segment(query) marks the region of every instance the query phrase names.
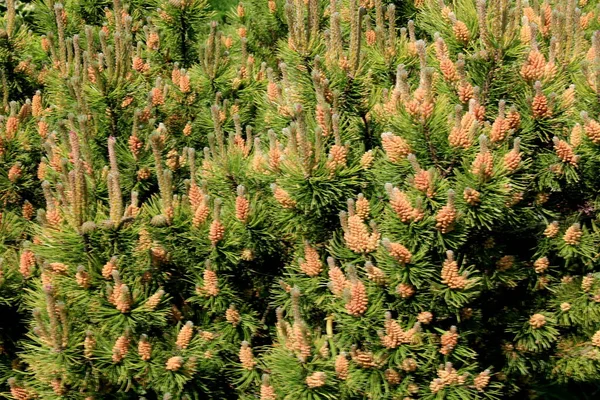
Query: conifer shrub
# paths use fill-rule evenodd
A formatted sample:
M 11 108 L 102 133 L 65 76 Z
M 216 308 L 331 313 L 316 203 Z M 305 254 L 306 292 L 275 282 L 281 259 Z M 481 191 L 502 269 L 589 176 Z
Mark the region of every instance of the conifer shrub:
M 246 0 L 236 3 L 202 0 L 103 1 L 7 0 L 0 29 L 1 106 L 0 111 L 0 395 L 12 399 L 251 399 L 274 400 L 594 398 L 600 389 L 600 231 L 598 227 L 600 147 L 600 8 L 595 0 L 406 0 Z

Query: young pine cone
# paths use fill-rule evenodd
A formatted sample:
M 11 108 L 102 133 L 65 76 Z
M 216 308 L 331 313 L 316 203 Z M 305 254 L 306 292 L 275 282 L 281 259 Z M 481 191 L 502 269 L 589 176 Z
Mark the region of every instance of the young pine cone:
M 417 321 L 421 323 L 422 324 L 430 324 L 433 319 L 433 315 L 431 312 L 425 311 L 420 313 L 417 316 Z
M 151 343 L 148 340 L 146 335 L 142 335 L 142 336 L 138 344 L 138 353 L 140 357 L 143 361 L 147 361 L 151 359 L 151 355 L 152 349 Z
M 181 328 L 177 336 L 176 345 L 178 349 L 183 349 L 187 348 L 192 338 L 193 332 L 193 324 L 191 321 L 187 321 L 185 325 Z
M 304 251 L 305 259 L 300 258 L 299 261 L 300 269 L 306 274 L 311 277 L 317 276 L 322 271 L 323 267 L 320 257 L 316 249 L 310 245 L 306 240 L 304 246 Z
M 574 246 L 579 244 L 583 233 L 580 227 L 580 224 L 576 223 L 575 223 L 568 228 L 563 237 L 563 241 L 564 240 L 566 244 Z
M 239 324 L 241 320 L 241 317 L 239 313 L 233 304 L 226 310 L 225 317 L 227 319 L 225 320 L 234 326 L 240 325 Z
M 368 306 L 368 299 L 365 286 L 360 280 L 356 280 L 351 284 L 350 293 L 350 297 L 349 301 L 345 305 L 346 310 L 353 316 L 359 316 L 363 314 L 367 310 Z
M 243 341 L 240 349 L 239 356 L 240 361 L 243 368 L 247 370 L 252 370 L 256 364 L 251 348 L 248 343 L 249 342 Z
M 341 380 L 346 380 L 348 376 L 349 372 L 349 361 L 345 352 L 341 352 L 336 358 L 335 363 L 335 368 L 336 376 Z
M 171 357 L 167 360 L 165 368 L 170 371 L 176 371 L 180 369 L 183 365 L 183 358 L 179 356 L 175 356 Z
M 25 250 L 21 253 L 19 267 L 19 271 L 25 279 L 30 277 L 32 272 L 33 268 L 36 264 L 35 254 L 30 250 Z
M 411 252 L 404 246 L 402 244 L 390 242 L 386 237 L 382 241 L 383 246 L 385 247 L 388 252 L 395 260 L 404 265 L 411 262 L 412 256 Z
M 541 257 L 536 260 L 533 265 L 536 273 L 540 274 L 544 272 L 548 269 L 549 265 L 549 261 L 547 257 Z
M 543 233 L 543 235 L 549 238 L 551 238 L 556 237 L 556 236 L 559 232 L 559 223 L 556 221 L 551 222 L 553 223 L 548 224 Z
M 474 386 L 477 390 L 481 392 L 488 386 L 490 379 L 490 372 L 489 370 L 485 370 L 479 374 L 475 377 L 473 382 Z
M 385 132 L 381 135 L 382 141 L 382 146 L 384 150 L 390 161 L 394 162 L 398 162 L 405 158 L 411 151 L 409 144 L 401 137 L 397 136 L 390 132 Z
M 473 189 L 466 187 L 463 193 L 463 197 L 467 204 L 472 205 L 470 206 L 475 206 L 480 203 L 480 193 L 477 191 Z
M 409 298 L 413 296 L 416 292 L 414 286 L 404 283 L 402 283 L 397 286 L 396 291 L 401 297 L 402 298 Z
M 540 314 L 535 314 L 529 319 L 529 323 L 533 329 L 538 329 L 542 327 L 546 324 L 546 318 L 544 315 Z
M 458 342 L 459 337 L 456 326 L 452 326 L 449 331 L 443 332 L 445 333 L 441 336 L 441 340 L 440 342 L 441 346 L 440 353 L 444 355 L 449 355 L 456 346 Z
M 309 388 L 316 388 L 325 385 L 326 381 L 326 374 L 323 372 L 315 372 L 307 377 L 306 379 L 306 383 Z
M 449 203 L 442 207 L 435 217 L 436 221 L 436 228 L 443 234 L 447 233 L 453 230 L 457 215 L 457 212 L 454 206 L 453 202 L 449 202 Z

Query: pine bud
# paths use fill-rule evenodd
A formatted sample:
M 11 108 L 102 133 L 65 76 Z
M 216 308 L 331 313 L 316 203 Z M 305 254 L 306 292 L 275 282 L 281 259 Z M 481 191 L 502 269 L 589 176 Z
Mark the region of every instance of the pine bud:
M 305 259 L 299 259 L 300 269 L 309 276 L 312 277 L 319 275 L 323 268 L 323 265 L 317 250 L 312 247 L 306 240 L 304 246 L 304 251 Z
M 226 321 L 233 325 L 235 327 L 240 324 L 241 318 L 240 314 L 233 303 L 229 307 L 226 311 L 225 316 Z
M 192 338 L 193 332 L 193 322 L 189 321 L 181 328 L 176 341 L 176 345 L 178 349 L 183 349 L 187 348 Z
M 421 323 L 422 324 L 430 324 L 433 319 L 433 315 L 431 312 L 425 311 L 420 313 L 417 316 L 417 321 Z
M 166 363 L 165 368 L 170 371 L 177 371 L 183 366 L 183 362 L 184 362 L 183 358 L 179 356 L 173 356 L 168 359 Z
M 540 314 L 534 314 L 529 320 L 529 322 L 530 326 L 534 329 L 538 329 L 542 327 L 546 324 L 546 318 L 544 315 Z
M 415 288 L 412 285 L 404 283 L 400 283 L 397 287 L 396 289 L 396 293 L 400 295 L 400 297 L 405 299 L 408 298 L 412 297 L 416 292 Z
M 575 246 L 579 244 L 583 233 L 580 227 L 580 223 L 575 223 L 569 227 L 566 231 L 563 237 L 564 242 L 569 245 Z
M 540 274 L 544 272 L 548 269 L 549 265 L 549 261 L 547 257 L 542 257 L 537 259 L 534 263 L 534 268 L 536 273 Z
M 252 350 L 247 341 L 243 341 L 240 349 L 239 356 L 240 361 L 243 368 L 247 370 L 253 370 L 256 364 L 256 362 L 253 355 Z
M 138 353 L 143 361 L 148 361 L 151 359 L 152 347 L 151 343 L 148 340 L 148 339 L 147 335 L 142 335 L 139 342 L 138 343 Z
M 262 378 L 262 381 L 260 389 L 260 400 L 276 400 L 277 396 L 274 388 L 270 385 L 269 376 L 270 375 L 264 374 Z
M 558 234 L 559 230 L 559 223 L 556 221 L 551 222 L 553 223 L 548 224 L 543 233 L 543 235 L 549 238 L 553 238 L 554 237 Z
M 409 144 L 401 137 L 397 136 L 390 132 L 385 132 L 381 135 L 382 141 L 382 146 L 388 158 L 392 162 L 398 162 L 405 158 L 411 151 Z
M 457 332 L 456 326 L 452 326 L 449 331 L 444 332 L 444 333 L 441 337 L 441 343 L 440 341 L 441 346 L 440 353 L 444 355 L 450 354 L 457 344 L 459 336 Z
M 315 388 L 320 387 L 325 385 L 326 381 L 326 374 L 323 372 L 314 372 L 313 374 L 309 375 L 306 379 L 306 383 L 309 388 Z
M 412 256 L 411 252 L 404 246 L 398 243 L 394 243 L 389 241 L 389 239 L 385 238 L 381 241 L 383 245 L 391 256 L 397 261 L 402 264 L 410 263 Z
M 350 292 L 349 290 L 350 296 L 349 300 L 346 304 L 345 307 L 348 312 L 349 313 L 354 316 L 360 316 L 366 312 L 368 305 L 368 299 L 366 289 L 364 285 L 360 280 L 356 279 L 355 281 L 351 282 Z
M 32 272 L 32 268 L 35 267 L 36 263 L 35 254 L 30 250 L 25 250 L 21 253 L 20 258 L 19 271 L 25 280 L 30 277 Z

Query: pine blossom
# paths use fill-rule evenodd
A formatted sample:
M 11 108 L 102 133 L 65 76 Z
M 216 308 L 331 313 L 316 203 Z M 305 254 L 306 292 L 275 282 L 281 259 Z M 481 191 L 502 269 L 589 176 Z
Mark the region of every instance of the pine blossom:
M 348 217 L 347 225 L 347 229 L 345 229 L 344 238 L 346 242 L 346 246 L 351 250 L 357 253 L 368 253 L 376 250 L 380 236 L 379 232 L 375 228 L 371 234 L 366 225 L 358 214 Z
M 323 265 L 318 253 L 306 240 L 304 246 L 304 251 L 305 259 L 300 258 L 299 260 L 300 268 L 304 273 L 311 277 L 317 276 L 323 269 Z
M 147 361 L 151 359 L 151 356 L 152 348 L 151 344 L 147 339 L 146 335 L 142 335 L 142 337 L 138 343 L 138 353 L 140 357 L 143 361 Z
M 177 337 L 176 345 L 179 349 L 183 349 L 187 348 L 192 338 L 193 332 L 193 323 L 189 320 L 180 330 Z
M 166 363 L 165 368 L 170 371 L 178 371 L 183 365 L 183 358 L 179 356 L 173 356 L 168 359 Z
M 595 332 L 591 339 L 591 342 L 593 346 L 600 347 L 600 330 Z
M 537 50 L 531 50 L 526 61 L 522 66 L 520 72 L 521 76 L 526 80 L 531 81 L 536 81 L 541 79 L 544 75 L 545 70 L 546 62 L 545 58 L 542 53 Z
M 535 314 L 529 319 L 529 323 L 533 329 L 538 329 L 542 327 L 546 324 L 546 318 L 544 315 L 540 314 Z
M 572 164 L 570 165 L 577 166 L 578 161 L 579 157 L 575 155 L 572 147 L 566 141 L 558 139 L 556 136 L 553 139 L 554 146 L 554 150 L 555 150 L 558 157 L 565 163 Z
M 533 265 L 534 265 L 535 272 L 539 274 L 544 272 L 548 269 L 549 265 L 549 261 L 547 257 L 541 257 L 536 260 Z
M 579 244 L 583 233 L 578 223 L 574 223 L 576 224 L 571 225 L 566 231 L 563 237 L 564 242 L 569 245 L 575 246 Z
M 400 375 L 396 370 L 392 369 L 387 369 L 384 373 L 385 380 L 391 385 L 397 385 L 399 384 L 401 380 L 401 376 Z
M 468 282 L 467 278 L 464 276 L 459 274 L 459 268 L 457 263 L 454 259 L 453 251 L 447 251 L 447 259 L 444 261 L 441 272 L 442 283 L 446 285 L 452 289 L 464 289 Z
M 450 232 L 454 229 L 454 224 L 456 221 L 457 215 L 457 211 L 454 205 L 454 191 L 449 191 L 448 199 L 448 203 L 439 210 L 435 217 L 436 221 L 436 228 L 443 234 Z
M 551 222 L 553 223 L 548 224 L 543 233 L 543 235 L 549 238 L 552 238 L 556 236 L 559 232 L 559 223 L 556 221 Z
M 531 107 L 532 107 L 533 117 L 537 119 L 546 118 L 550 118 L 553 114 L 551 109 L 550 109 L 548 104 L 548 100 L 541 90 L 541 84 L 538 80 L 535 85 L 536 93 L 533 99 Z
M 349 282 L 340 268 L 336 266 L 330 267 L 328 273 L 330 281 L 330 287 L 333 294 L 337 296 L 341 296 L 345 288 L 349 286 Z
M 246 222 L 249 214 L 250 202 L 245 196 L 245 189 L 243 185 L 239 185 L 237 189 L 238 193 L 235 206 L 236 212 L 236 218 L 242 222 Z
M 349 372 L 349 361 L 345 352 L 341 352 L 336 358 L 335 363 L 335 368 L 336 376 L 341 380 L 346 380 L 348 376 Z M 600 343 L 600 336 L 599 341 Z
M 367 310 L 368 306 L 368 299 L 365 286 L 360 280 L 356 279 L 355 281 L 351 282 L 350 293 L 350 297 L 348 301 L 345 306 L 346 310 L 353 316 L 359 316 L 363 314 Z
M 21 253 L 20 258 L 19 271 L 24 278 L 30 278 L 32 271 L 32 269 L 36 264 L 35 254 L 30 250 L 26 250 Z
M 240 324 L 241 318 L 240 314 L 237 310 L 233 304 L 226 310 L 225 315 L 225 317 L 226 321 L 233 325 L 234 327 Z
M 242 367 L 247 370 L 252 370 L 256 364 L 252 351 L 251 347 L 250 347 L 248 342 L 243 341 L 239 352 L 239 357 Z
M 594 283 L 595 279 L 593 275 L 589 274 L 584 277 L 583 277 L 581 285 L 581 290 L 586 293 L 590 291 Z
M 326 381 L 326 374 L 323 372 L 314 372 L 313 374 L 309 375 L 306 379 L 306 383 L 309 388 L 315 388 L 320 387 L 325 385 Z
M 117 259 L 116 257 L 113 257 L 103 266 L 102 271 L 102 276 L 106 279 L 110 279 L 112 276 L 112 272 L 117 269 L 117 267 L 116 263 Z
M 411 284 L 401 283 L 397 286 L 396 291 L 400 296 L 402 298 L 409 298 L 413 296 L 416 292 L 415 288 Z
M 375 267 L 370 261 L 366 263 L 365 264 L 365 269 L 367 273 L 367 278 L 372 281 L 379 285 L 384 285 L 386 282 L 387 278 L 384 272 L 384 271 L 377 267 Z
M 214 219 L 210 225 L 208 237 L 214 247 L 219 241 L 220 241 L 224 238 L 225 228 L 221 221 L 217 219 Z
M 203 273 L 203 278 L 204 282 L 203 286 L 199 290 L 199 294 L 212 297 L 216 296 L 219 292 L 218 279 L 216 272 L 208 268 L 206 268 Z
M 155 310 L 158 305 L 159 305 L 163 295 L 164 295 L 164 290 L 160 289 L 156 293 L 149 297 L 145 304 L 146 308 L 150 310 Z
M 474 206 L 480 203 L 480 193 L 477 191 L 471 188 L 466 187 L 463 193 L 463 197 L 464 199 L 469 205 Z
M 404 246 L 399 243 L 390 242 L 388 238 L 384 238 L 381 242 L 391 256 L 397 261 L 402 264 L 410 263 L 412 256 L 411 252 Z
M 422 324 L 430 324 L 433 319 L 433 315 L 431 312 L 425 311 L 420 313 L 417 316 L 417 321 L 421 323 Z
M 293 208 L 297 205 L 296 204 L 295 200 L 292 199 L 288 192 L 281 188 L 275 184 L 272 184 L 271 187 L 272 190 L 275 198 L 277 202 L 278 202 L 285 208 Z
M 130 342 L 126 335 L 121 335 L 116 341 L 113 347 L 112 352 L 112 359 L 114 363 L 119 363 L 125 357 L 129 350 L 129 344 Z
M 443 332 L 445 333 L 441 336 L 441 340 L 440 342 L 441 346 L 440 353 L 444 355 L 449 355 L 456 346 L 458 342 L 459 337 L 456 326 L 452 326 L 449 331 Z
M 382 146 L 384 150 L 390 161 L 394 162 L 398 162 L 403 159 L 409 154 L 411 150 L 409 145 L 402 137 L 394 135 L 390 132 L 385 132 L 381 135 L 382 141 Z

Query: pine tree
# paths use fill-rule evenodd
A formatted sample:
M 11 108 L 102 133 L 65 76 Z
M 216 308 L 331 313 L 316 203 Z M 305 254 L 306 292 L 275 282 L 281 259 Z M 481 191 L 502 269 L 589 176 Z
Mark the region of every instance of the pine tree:
M 244 0 L 222 14 L 205 0 L 34 2 L 32 23 L 20 13 L 20 2 L 9 0 L 0 31 L 3 105 L 0 115 L 0 301 L 5 320 L 1 334 L 0 385 L 10 398 L 293 399 L 489 399 L 533 397 L 591 398 L 597 389 L 600 354 L 600 285 L 597 218 L 600 154 L 599 90 L 600 37 L 597 1 L 554 1 L 416 0 L 397 4 L 376 0 Z

